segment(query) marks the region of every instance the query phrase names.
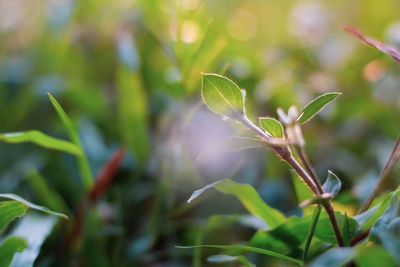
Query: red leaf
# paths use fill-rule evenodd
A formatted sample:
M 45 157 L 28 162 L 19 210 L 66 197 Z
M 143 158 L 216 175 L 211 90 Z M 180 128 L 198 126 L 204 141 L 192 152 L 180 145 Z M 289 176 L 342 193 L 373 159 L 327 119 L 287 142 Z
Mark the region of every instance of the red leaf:
M 92 189 L 90 191 L 89 196 L 92 203 L 94 203 L 98 201 L 104 194 L 112 182 L 125 154 L 125 150 L 124 148 L 120 148 L 111 158 L 107 163 L 98 176 L 96 180 L 96 182 Z
M 345 30 L 363 42 L 378 49 L 379 50 L 389 55 L 395 60 L 399 62 L 400 62 L 400 51 L 396 48 L 392 46 L 388 45 L 385 44 L 381 42 L 367 36 L 362 33 L 357 29 L 347 25 L 346 25 L 342 27 L 345 29 L 343 30 Z

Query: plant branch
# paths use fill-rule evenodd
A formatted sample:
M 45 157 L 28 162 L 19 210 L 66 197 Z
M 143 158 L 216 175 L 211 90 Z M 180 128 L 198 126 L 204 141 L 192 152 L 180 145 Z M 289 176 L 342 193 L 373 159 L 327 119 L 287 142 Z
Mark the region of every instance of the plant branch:
M 395 146 L 382 171 L 375 187 L 367 199 L 358 211 L 357 214 L 359 214 L 365 211 L 369 208 L 373 201 L 381 190 L 382 190 L 384 184 L 389 177 L 397 161 L 400 156 L 400 135 L 397 139 Z
M 320 181 L 315 171 L 310 162 L 306 153 L 305 152 L 304 147 L 300 146 L 301 145 L 296 145 L 295 147 L 294 145 L 297 154 L 299 157 L 301 164 L 302 164 L 313 179 L 315 183 L 316 183 L 318 187 L 320 192 L 323 193 L 322 186 Z
M 319 196 L 320 198 L 323 193 L 322 187 L 321 190 L 316 183 L 310 175 L 305 170 L 294 157 L 289 147 L 287 146 L 284 147 L 270 144 L 271 147 L 276 153 L 279 156 L 284 160 L 289 163 L 290 166 L 294 168 L 299 175 L 306 183 L 318 198 Z M 324 208 L 328 214 L 339 246 L 343 248 L 344 244 L 339 228 L 334 212 L 331 202 L 326 202 L 322 204 Z M 253 123 L 244 115 L 238 119 L 240 122 L 258 135 L 267 142 L 270 137 L 263 131 Z

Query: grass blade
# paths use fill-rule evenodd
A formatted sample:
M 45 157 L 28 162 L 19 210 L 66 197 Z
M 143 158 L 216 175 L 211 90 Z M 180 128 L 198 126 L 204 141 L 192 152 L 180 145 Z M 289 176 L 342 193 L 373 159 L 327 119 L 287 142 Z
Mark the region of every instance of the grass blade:
M 31 131 L 8 133 L 0 134 L 0 140 L 10 143 L 19 143 L 30 142 L 46 148 L 62 151 L 81 156 L 82 155 L 82 151 L 79 146 L 69 142 L 49 136 L 39 131 L 35 130 L 29 130 Z
M 75 143 L 82 151 L 82 156 L 77 156 L 77 160 L 78 166 L 81 176 L 84 188 L 87 190 L 92 187 L 93 183 L 92 175 L 88 161 L 83 151 L 80 141 L 78 133 L 74 126 L 72 122 L 61 106 L 53 96 L 49 92 L 48 95 L 54 107 L 66 128 L 69 136 L 73 143 Z
M 304 250 L 302 260 L 304 264 L 306 262 L 309 249 L 313 237 L 316 229 L 319 218 L 321 212 L 321 208 L 319 204 L 314 210 L 311 221 L 310 229 L 308 235 Z

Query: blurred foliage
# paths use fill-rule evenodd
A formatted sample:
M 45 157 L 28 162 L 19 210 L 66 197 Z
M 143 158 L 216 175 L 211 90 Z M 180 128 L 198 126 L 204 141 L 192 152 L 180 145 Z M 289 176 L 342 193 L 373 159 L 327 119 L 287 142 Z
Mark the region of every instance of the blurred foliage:
M 242 216 L 232 214 L 246 214 L 240 203 L 232 197 L 208 192 L 206 197 L 186 204 L 192 191 L 219 179 L 226 178 L 253 185 L 263 200 L 288 215 L 300 214 L 290 173 L 286 165 L 268 151 L 260 150 L 242 151 L 200 163 L 195 160 L 202 149 L 215 140 L 239 133 L 237 125 L 229 121 L 222 123 L 220 118 L 203 107 L 200 96 L 201 72 L 212 72 L 227 75 L 247 90 L 248 114 L 275 115 L 276 107 L 288 108 L 292 103 L 302 107 L 317 95 L 332 91 L 344 92 L 341 97 L 305 126 L 304 133 L 310 158 L 320 176 L 325 178 L 327 169 L 333 170 L 342 179 L 344 191 L 337 197 L 335 205 L 352 216 L 371 190 L 400 131 L 400 98 L 398 93 L 400 68 L 391 58 L 362 44 L 342 30 L 342 24 L 354 25 L 370 35 L 400 47 L 399 0 L 372 1 L 284 0 L 280 1 L 264 0 L 112 0 L 48 0 L 44 1 L 0 0 L 0 133 L 39 130 L 55 137 L 67 140 L 69 136 L 47 97 L 48 91 L 59 101 L 78 129 L 81 143 L 88 159 L 92 175 L 96 177 L 115 151 L 122 146 L 129 149 L 115 178 L 102 200 L 87 208 L 77 240 L 72 243 L 69 233 L 73 232 L 86 193 L 74 156 L 26 143 L 16 144 L 0 143 L 0 191 L 16 193 L 39 204 L 72 215 L 68 222 L 49 223 L 52 230 L 35 262 L 37 266 L 70 265 L 103 266 L 199 266 L 215 251 L 207 249 L 177 250 L 174 245 L 207 243 L 225 244 L 247 240 L 258 230 Z M 272 259 L 252 254 L 251 263 L 266 264 Z M 399 183 L 397 167 L 388 187 L 392 189 Z

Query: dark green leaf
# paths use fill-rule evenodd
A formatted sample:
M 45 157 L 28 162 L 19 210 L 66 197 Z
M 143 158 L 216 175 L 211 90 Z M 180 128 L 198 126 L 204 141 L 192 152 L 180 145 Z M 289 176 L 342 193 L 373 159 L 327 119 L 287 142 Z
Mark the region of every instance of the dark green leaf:
M 251 185 L 245 184 L 240 184 L 233 181 L 229 179 L 225 179 L 208 185 L 198 190 L 194 191 L 192 195 L 188 201 L 189 202 L 196 198 L 208 188 L 215 187 L 219 191 L 223 193 L 233 195 L 237 197 L 251 214 L 255 215 L 263 219 L 270 228 L 272 228 L 278 225 L 286 220 L 286 217 L 279 211 L 271 207 L 264 202 L 260 197 L 255 189 Z
M 308 251 L 311 244 L 312 239 L 314 235 L 320 215 L 321 211 L 321 206 L 319 205 L 317 205 L 314 210 L 311 220 L 311 222 L 310 227 L 305 246 L 302 259 L 303 263 L 305 263 L 307 259 Z
M 0 202 L 0 234 L 4 229 L 15 217 L 19 217 L 25 214 L 28 209 L 28 206 L 23 203 L 16 201 L 2 201 L 4 202 Z
M 62 151 L 78 155 L 82 155 L 82 152 L 80 148 L 74 144 L 66 141 L 49 136 L 39 131 L 35 130 L 23 132 L 8 133 L 0 134 L 0 141 L 3 141 L 11 143 L 16 143 L 31 142 L 43 147 Z
M 258 139 L 249 138 L 245 137 L 234 137 L 218 140 L 207 146 L 199 155 L 197 159 L 202 160 L 210 158 L 214 158 L 230 152 L 236 152 L 247 149 L 251 148 L 255 148 L 266 147 L 265 143 Z
M 202 95 L 205 103 L 208 107 L 212 111 L 220 115 L 230 117 L 235 117 L 243 113 L 244 107 L 244 99 L 242 93 L 240 89 L 234 82 L 227 78 L 223 76 L 216 74 L 203 74 Z
M 274 137 L 278 138 L 282 138 L 284 135 L 284 130 L 282 124 L 277 120 L 273 118 L 267 117 L 260 117 L 259 119 L 260 125 L 263 129 L 267 131 L 268 133 Z
M 328 193 L 331 194 L 332 198 L 335 197 L 340 190 L 341 186 L 341 182 L 339 179 L 333 172 L 329 171 L 328 172 L 328 176 L 325 182 L 322 187 L 324 193 Z
M 308 121 L 324 108 L 328 103 L 334 100 L 337 96 L 341 95 L 341 93 L 333 92 L 335 93 L 327 93 L 322 95 L 315 99 L 311 102 L 303 109 L 298 118 L 297 121 L 300 124 L 306 123 Z
M 62 121 L 67 130 L 69 137 L 75 145 L 76 144 L 82 151 L 82 155 L 77 157 L 77 161 L 80 172 L 85 189 L 89 189 L 93 185 L 93 181 L 91 172 L 89 164 L 85 154 L 83 152 L 78 133 L 74 126 L 72 122 L 61 106 L 53 96 L 49 92 L 48 95 L 55 109 Z
M 351 237 L 350 225 L 349 216 L 348 218 L 347 213 L 345 213 L 343 227 L 342 235 L 344 244 L 345 246 L 349 246 L 350 245 Z
M 28 201 L 17 195 L 9 193 L 10 194 L 0 194 L 0 198 L 11 199 L 20 202 L 24 204 L 30 208 L 37 210 L 53 215 L 63 218 L 67 219 L 69 218 L 65 215 L 61 213 L 55 212 L 45 207 L 34 204 Z
M 176 246 L 177 248 L 184 249 L 189 249 L 199 247 L 216 248 L 228 250 L 245 251 L 250 252 L 254 252 L 278 258 L 296 263 L 302 266 L 302 262 L 298 260 L 288 256 L 282 254 L 267 250 L 259 248 L 249 246 L 231 245 L 199 245 L 197 246 Z
M 6 239 L 0 247 L 0 266 L 5 267 L 10 265 L 14 256 L 14 254 L 18 252 L 22 252 L 27 246 L 26 241 L 22 238 L 14 236 L 11 236 Z

